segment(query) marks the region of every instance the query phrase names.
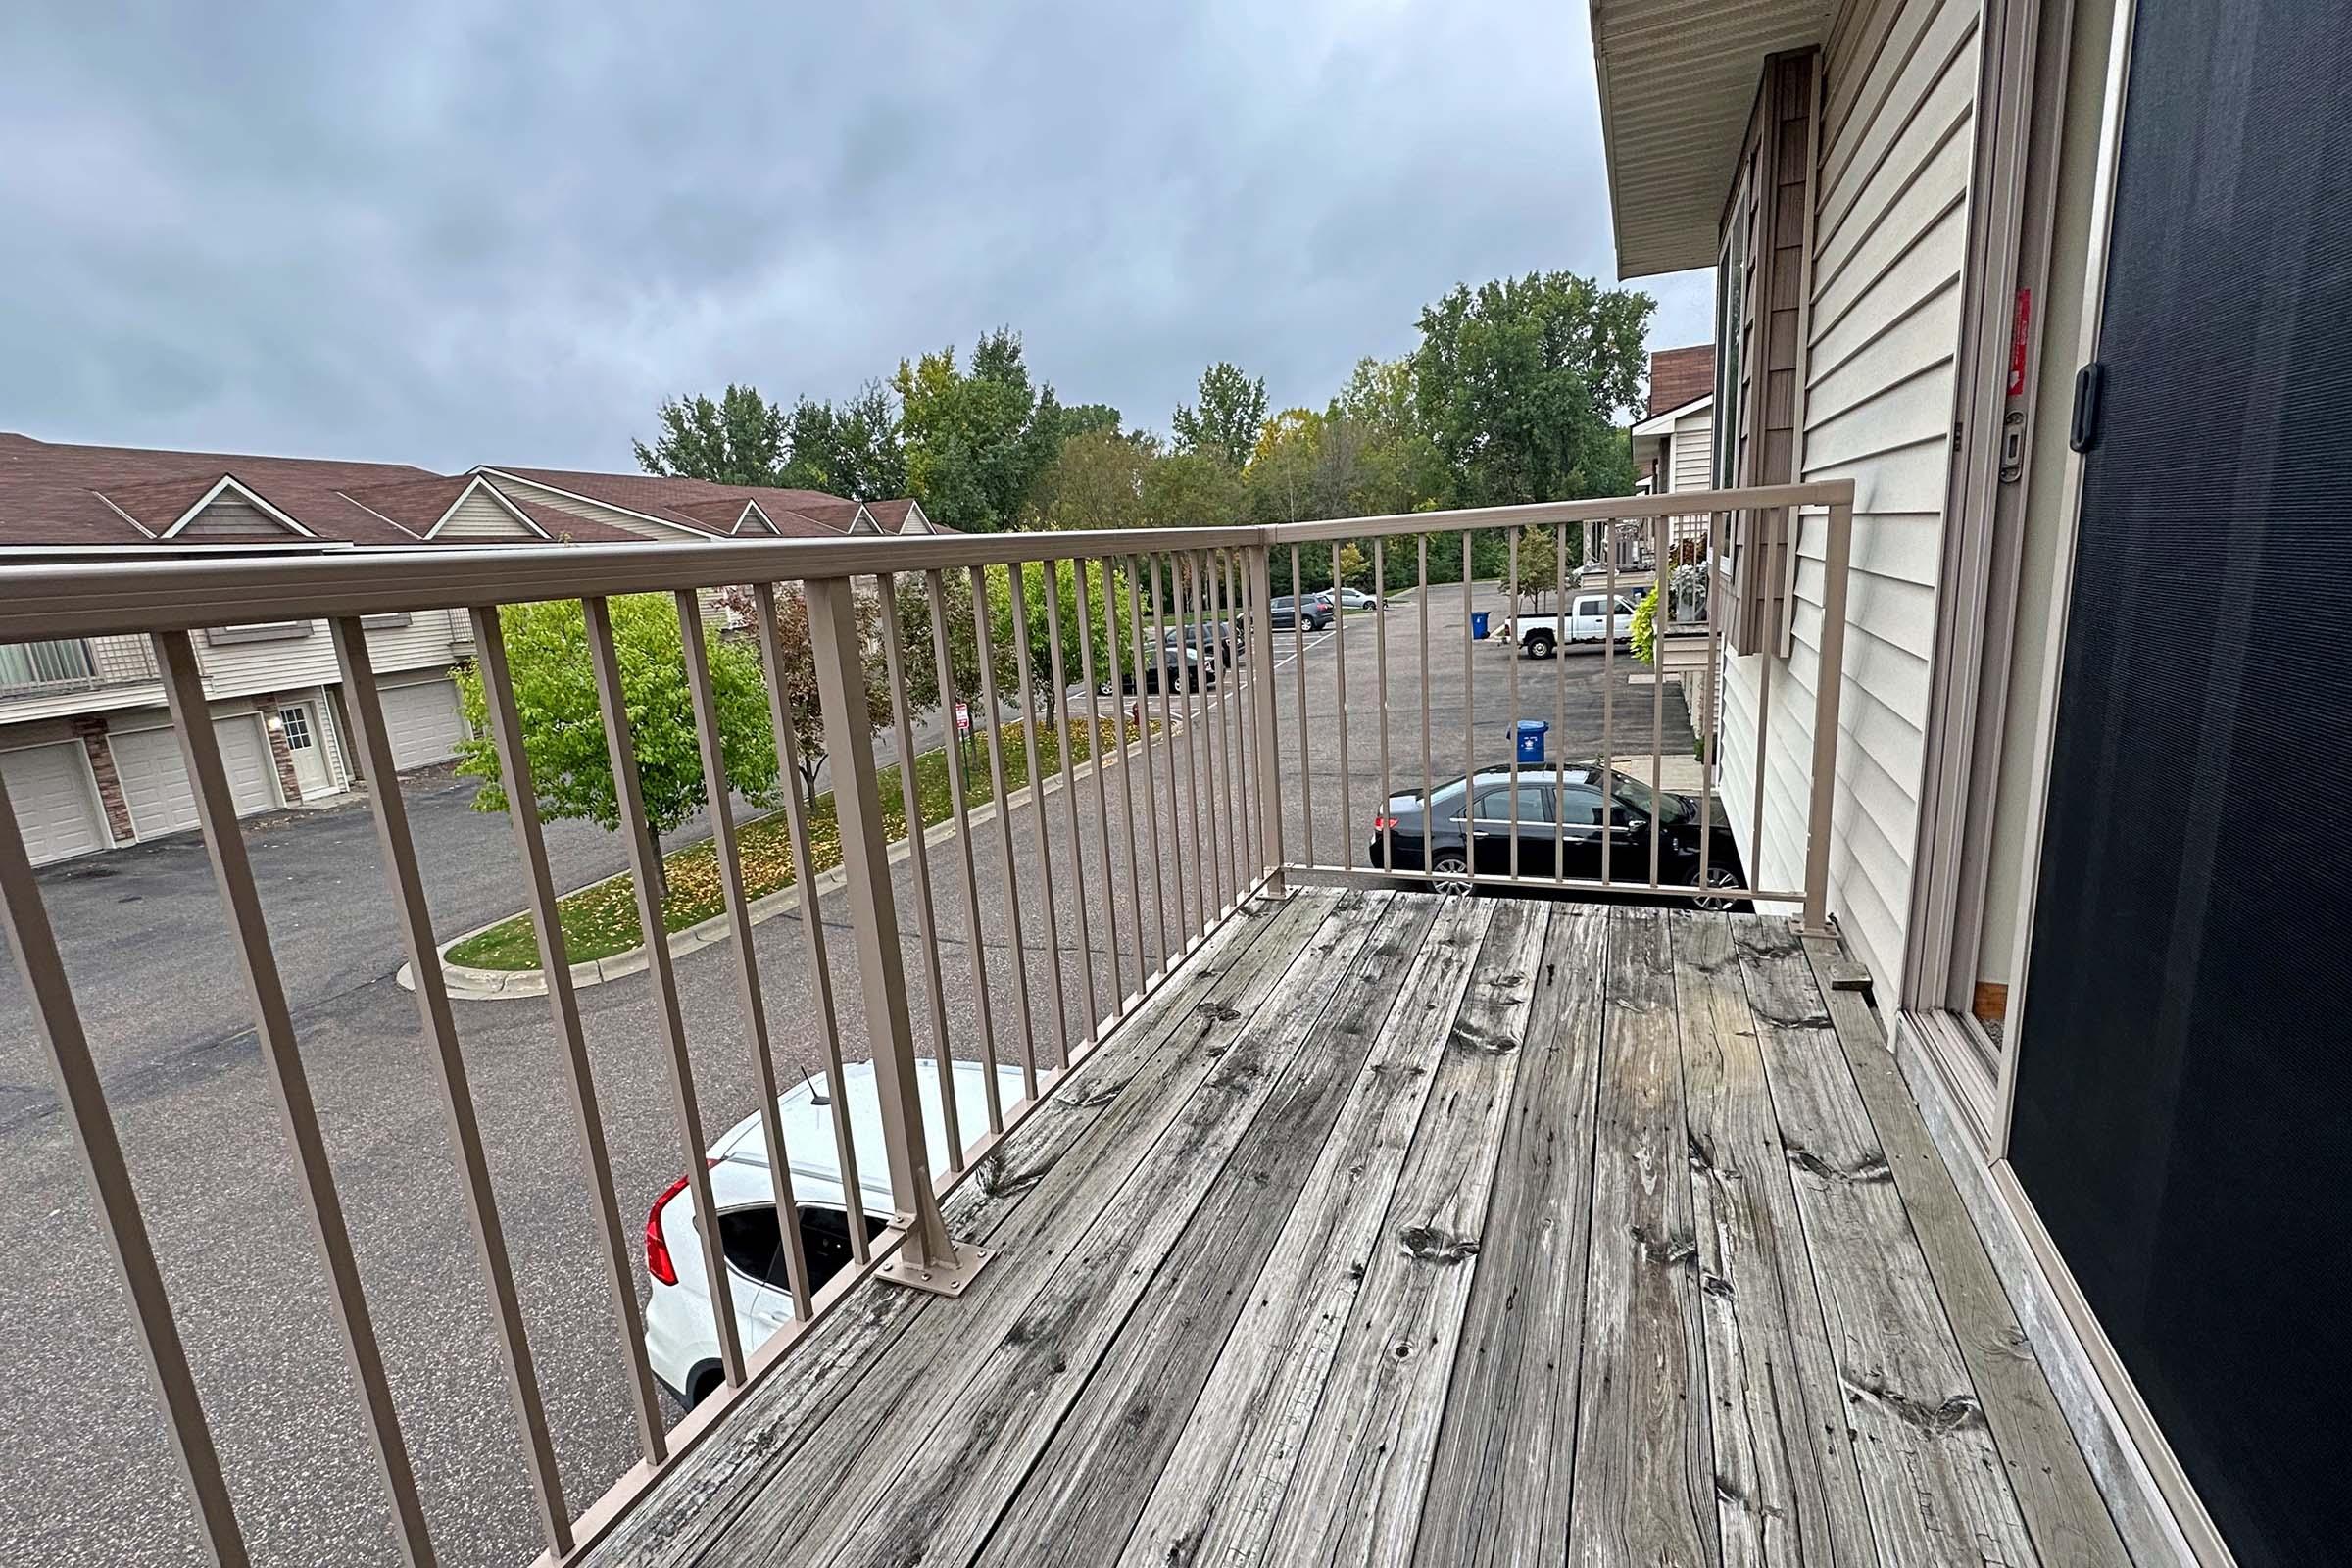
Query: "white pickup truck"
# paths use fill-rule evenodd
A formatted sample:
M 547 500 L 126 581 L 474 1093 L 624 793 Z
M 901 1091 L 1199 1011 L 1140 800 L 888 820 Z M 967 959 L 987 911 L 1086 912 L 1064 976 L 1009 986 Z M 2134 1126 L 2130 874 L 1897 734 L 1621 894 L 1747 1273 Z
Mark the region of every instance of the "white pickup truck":
M 1636 607 L 1634 598 L 1621 594 L 1616 598 L 1614 614 L 1609 612 L 1607 595 L 1587 593 L 1573 596 L 1569 614 L 1519 614 L 1505 623 L 1509 639 L 1525 657 L 1551 658 L 1561 643 L 1595 643 L 1612 636 L 1621 643 L 1630 638 Z

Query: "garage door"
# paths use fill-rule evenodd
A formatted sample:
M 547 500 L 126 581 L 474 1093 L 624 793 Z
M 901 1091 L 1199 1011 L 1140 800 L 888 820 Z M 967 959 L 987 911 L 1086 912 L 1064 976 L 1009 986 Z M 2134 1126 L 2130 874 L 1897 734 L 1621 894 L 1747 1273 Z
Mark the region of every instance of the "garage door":
M 447 760 L 456 756 L 459 743 L 466 736 L 455 684 L 446 679 L 383 689 L 379 694 L 397 768 L 408 768 Z
M 35 865 L 103 849 L 107 844 L 82 747 L 72 742 L 0 752 L 0 771 L 31 862 Z
M 109 739 L 135 828 L 142 838 L 193 827 L 199 818 L 174 732 L 167 727 L 110 734 Z M 270 756 L 258 714 L 243 714 L 215 720 L 215 731 L 238 814 L 249 815 L 275 808 L 277 801 Z

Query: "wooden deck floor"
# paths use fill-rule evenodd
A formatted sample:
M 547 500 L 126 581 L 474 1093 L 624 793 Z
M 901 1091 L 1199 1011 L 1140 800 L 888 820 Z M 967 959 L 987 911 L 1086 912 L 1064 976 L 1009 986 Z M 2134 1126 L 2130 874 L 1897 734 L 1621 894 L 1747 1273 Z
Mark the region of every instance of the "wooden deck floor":
M 1859 998 L 1824 988 L 1784 919 L 1407 894 L 1306 892 L 1231 922 L 952 1198 L 951 1224 L 1001 1253 L 960 1301 L 861 1285 L 594 1551 L 597 1564 L 1629 1563 L 2103 1564 L 2129 1560 Z

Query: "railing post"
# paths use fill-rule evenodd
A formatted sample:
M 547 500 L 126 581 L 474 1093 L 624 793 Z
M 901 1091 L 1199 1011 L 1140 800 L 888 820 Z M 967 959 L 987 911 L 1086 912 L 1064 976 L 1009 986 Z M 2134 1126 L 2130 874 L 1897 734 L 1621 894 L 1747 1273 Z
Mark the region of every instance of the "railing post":
M 990 1254 L 975 1246 L 955 1243 L 947 1233 L 931 1177 L 894 901 L 889 884 L 890 866 L 853 589 L 849 577 L 808 580 L 805 589 L 828 754 L 834 772 L 834 801 L 891 1183 L 905 1237 L 897 1254 L 876 1271 L 882 1278 L 936 1294 L 959 1296 Z
M 1823 607 L 1824 622 L 1819 642 L 1812 741 L 1812 769 L 1801 923 L 1805 935 L 1828 935 L 1827 889 L 1834 808 L 1851 541 L 1852 504 L 1850 497 L 1833 502 L 1828 510 Z
M 1262 540 L 1248 550 L 1252 620 L 1249 631 L 1248 656 L 1251 664 L 1251 718 L 1259 742 L 1255 754 L 1262 806 L 1258 816 L 1259 850 L 1268 877 L 1264 893 L 1278 899 L 1288 895 L 1280 773 L 1280 751 L 1272 666 L 1273 634 L 1270 619 L 1271 582 L 1271 545 Z

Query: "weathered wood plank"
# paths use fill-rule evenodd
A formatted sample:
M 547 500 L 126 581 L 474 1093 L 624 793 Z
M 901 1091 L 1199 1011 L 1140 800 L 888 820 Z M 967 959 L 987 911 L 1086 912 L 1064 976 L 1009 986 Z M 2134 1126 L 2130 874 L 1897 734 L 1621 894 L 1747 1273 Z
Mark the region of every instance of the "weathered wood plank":
M 1909 1095 L 1877 1018 L 1858 992 L 1830 987 L 1825 994 L 1830 1017 L 1947 1311 L 2029 1532 L 2045 1562 L 2086 1568 L 2123 1568 L 2132 1560 L 1952 1177 Z M 1845 956 L 1834 941 L 1816 939 L 1803 943 L 1817 976 Z
M 1311 1182 L 1339 1163 L 1360 1168 L 1383 1106 L 1398 1100 L 1418 1105 L 1428 1081 L 1425 1047 L 1417 1059 L 1395 1049 L 1387 1025 L 1401 996 L 1446 988 L 1458 997 L 1468 966 L 1464 949 L 1432 928 L 1445 905 L 1416 897 L 1399 906 L 1376 934 L 1357 969 L 1296 1056 L 1290 1082 L 1278 1090 L 1103 1353 L 1017 1496 L 990 1536 L 979 1560 L 1011 1568 L 1094 1568 L 1116 1557 L 1173 1448 L 1256 1280 L 1325 1262 L 1275 1248 Z M 1445 924 L 1479 918 L 1459 913 L 1457 900 Z
M 1601 907 L 1562 904 L 1552 913 L 1452 1380 L 1413 1559 L 1430 1567 L 1558 1564 L 1567 1541 L 1591 1215 L 1595 1089 L 1601 1053 L 1608 918 Z
M 1604 1044 L 1597 1098 L 1592 1217 L 1568 1559 L 1577 1565 L 1714 1565 L 1721 1561 L 1706 1419 L 1705 1361 L 1696 1301 L 1693 1236 L 1668 927 L 1660 911 L 1621 908 L 1612 913 Z
M 1244 1560 L 1261 1548 L 1281 1491 L 1323 1393 L 1342 1333 L 1361 1289 L 1435 1074 L 1430 1068 L 1452 1025 L 1494 906 L 1490 901 L 1448 900 L 1418 952 L 1373 955 L 1406 970 L 1400 1002 L 1383 1024 L 1371 1059 L 1272 1249 L 1275 1260 L 1260 1274 L 1219 1349 L 1174 1446 L 1162 1462 L 1119 1560 L 1131 1564 Z
M 1818 1297 L 1728 917 L 1719 914 L 1671 914 L 1675 998 L 1680 1028 L 1715 1478 L 1716 1510 L 1726 1568 L 1770 1564 L 1859 1565 L 1877 1561 Z
M 1265 1560 L 1281 1564 L 1358 1565 L 1404 1563 L 1410 1557 L 1485 1227 L 1499 1142 L 1530 1019 L 1550 906 L 1534 901 L 1500 901 L 1472 970 L 1470 983 L 1437 1063 L 1436 1074 L 1359 1298 L 1341 1339 L 1333 1370 L 1276 1519 Z
M 1181 1088 L 1174 1072 L 1215 1018 L 1261 999 L 1328 922 L 1340 896 L 1322 892 L 1299 895 L 1261 917 L 1237 920 L 1220 929 L 1134 1017 L 1117 1030 L 943 1201 L 946 1217 L 956 1235 L 998 1246 L 1005 1222 L 1033 1194 L 1073 1181 L 1094 1159 L 1133 1157 L 1173 1114 Z M 646 1499 L 587 1558 L 599 1568 L 642 1568 L 698 1561 L 734 1525 L 818 1427 L 851 1397 L 868 1369 L 937 1298 L 910 1291 L 869 1283 L 818 1319 L 801 1345 L 753 1389 L 717 1434 L 679 1460 Z
M 2002 1563 L 2017 1568 L 2037 1562 L 1983 1411 L 1878 1137 L 1825 1010 L 1825 1000 L 1795 936 L 1784 923 L 1744 915 L 1734 923 L 1744 986 L 1760 1027 L 1759 1042 L 1839 1376 L 1862 1487 L 1882 1559 L 1905 1565 Z
M 1058 1168 L 1003 1229 L 1000 1257 L 949 1310 L 923 1313 L 866 1374 L 853 1399 L 818 1431 L 745 1514 L 737 1535 L 748 1560 L 799 1568 L 842 1560 L 919 1561 L 957 1520 L 950 1507 L 967 1487 L 995 1489 L 998 1508 L 1021 1476 L 1001 1440 L 1025 1419 L 1023 1382 L 1041 1366 L 1025 1349 L 1048 1350 L 1089 1301 L 1125 1290 L 1127 1304 L 1248 1129 L 1308 1027 L 1344 982 L 1391 896 L 1342 896 L 1332 915 L 1276 984 L 1203 1020 L 1204 1036 L 1168 1076 L 1181 1090 L 1173 1117 L 1156 1115 L 1152 1137 Z

